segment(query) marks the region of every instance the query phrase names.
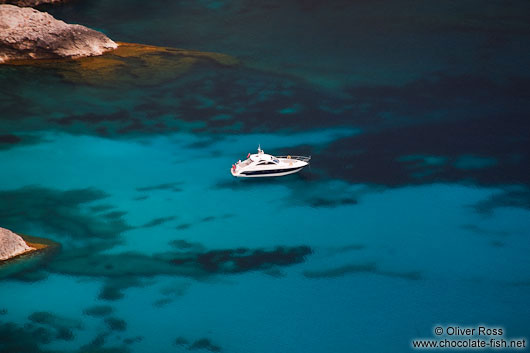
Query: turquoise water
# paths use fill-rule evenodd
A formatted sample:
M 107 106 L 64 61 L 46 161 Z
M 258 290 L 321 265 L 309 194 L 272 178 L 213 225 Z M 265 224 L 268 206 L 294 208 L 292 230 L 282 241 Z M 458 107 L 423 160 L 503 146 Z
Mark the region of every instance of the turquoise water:
M 408 352 L 413 338 L 432 337 L 434 326 L 503 326 L 507 338 L 530 337 L 530 239 L 530 137 L 528 89 L 529 31 L 526 2 L 452 3 L 398 1 L 321 3 L 314 1 L 216 1 L 151 3 L 82 0 L 45 9 L 67 22 L 81 23 L 103 31 L 115 40 L 217 52 L 233 56 L 241 61 L 231 67 L 204 59 L 180 76 L 151 80 L 84 82 L 70 79 L 59 68 L 0 66 L 0 225 L 20 233 L 50 238 L 62 244 L 61 252 L 27 265 L 13 264 L 0 270 L 0 352 Z M 229 174 L 230 165 L 260 145 L 268 153 L 312 155 L 312 165 L 299 174 L 271 180 L 236 180 Z

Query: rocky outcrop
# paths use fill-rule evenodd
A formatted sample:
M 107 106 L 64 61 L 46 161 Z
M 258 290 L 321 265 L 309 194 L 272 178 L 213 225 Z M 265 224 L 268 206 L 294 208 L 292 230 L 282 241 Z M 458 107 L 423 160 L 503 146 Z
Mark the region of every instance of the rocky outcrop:
M 43 4 L 51 4 L 64 2 L 66 0 L 0 0 L 0 4 L 11 4 L 19 6 L 37 6 Z
M 30 8 L 23 8 L 11 5 L 0 5 L 0 63 L 12 60 L 38 59 L 75 58 L 100 55 L 109 50 L 117 48 L 117 44 L 101 33 L 83 26 L 74 24 L 68 24 L 55 18 L 49 14 Z
M 0 227 L 0 261 L 9 259 L 29 251 L 35 250 L 35 249 L 27 245 L 25 241 L 18 235 L 14 233 L 7 229 Z

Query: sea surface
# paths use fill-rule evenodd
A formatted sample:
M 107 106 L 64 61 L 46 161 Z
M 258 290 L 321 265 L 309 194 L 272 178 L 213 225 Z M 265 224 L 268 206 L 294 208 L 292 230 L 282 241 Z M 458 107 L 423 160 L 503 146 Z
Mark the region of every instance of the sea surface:
M 196 1 L 78 0 L 40 8 L 67 22 L 79 23 L 101 31 L 117 41 L 193 50 L 208 54 L 180 52 L 108 60 L 105 65 L 57 64 L 0 67 L 0 226 L 19 233 L 48 238 L 61 244 L 60 252 L 23 259 L 0 268 L 0 353 L 81 352 L 132 353 L 163 352 L 303 353 L 312 352 L 410 352 L 413 338 L 435 338 L 434 327 L 502 327 L 506 338 L 530 338 L 530 7 L 529 1 L 427 1 L 204 0 Z M 267 154 L 311 155 L 311 165 L 299 174 L 264 180 L 235 180 L 230 173 L 231 164 L 255 151 L 259 143 Z

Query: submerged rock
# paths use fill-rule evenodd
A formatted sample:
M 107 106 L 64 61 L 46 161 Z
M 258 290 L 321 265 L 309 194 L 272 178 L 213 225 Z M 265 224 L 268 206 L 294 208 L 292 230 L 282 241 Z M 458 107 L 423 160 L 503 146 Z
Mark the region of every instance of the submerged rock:
M 77 24 L 68 24 L 55 18 L 49 14 L 30 8 L 23 8 L 11 5 L 0 5 L 0 63 L 14 60 L 39 59 L 75 58 L 100 55 L 109 50 L 117 48 L 117 44 L 102 33 Z
M 23 238 L 7 229 L 0 227 L 0 260 L 6 260 L 24 253 L 31 251 L 36 249 L 27 245 Z
M 63 58 L 48 60 L 14 60 L 7 64 L 12 65 L 43 67 L 55 70 L 59 76 L 71 83 L 113 87 L 128 85 L 156 85 L 182 76 L 189 72 L 197 65 L 216 65 L 222 67 L 234 66 L 240 63 L 237 59 L 228 55 L 214 52 L 205 52 L 175 48 L 154 46 L 134 43 L 118 42 L 119 48 L 109 51 L 99 56 L 86 57 L 74 60 Z M 178 186 L 161 185 L 172 189 L 178 192 Z M 4 139 L 14 140 L 6 135 Z M 64 121 L 65 124 L 70 124 L 70 121 Z

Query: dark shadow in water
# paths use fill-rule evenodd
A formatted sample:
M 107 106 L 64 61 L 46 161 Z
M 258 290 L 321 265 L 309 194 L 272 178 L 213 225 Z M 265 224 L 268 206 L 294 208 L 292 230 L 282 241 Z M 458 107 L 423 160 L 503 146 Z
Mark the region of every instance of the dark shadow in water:
M 71 275 L 104 277 L 109 279 L 101 295 L 101 299 L 114 300 L 122 297 L 121 289 L 135 286 L 142 286 L 147 284 L 140 279 L 160 275 L 178 275 L 200 279 L 209 275 L 224 273 L 235 273 L 267 269 L 277 266 L 287 266 L 303 262 L 312 251 L 308 246 L 279 246 L 273 249 L 249 249 L 243 248 L 220 250 L 207 250 L 201 244 L 186 248 L 180 248 L 174 251 L 149 256 L 137 253 L 108 254 L 94 253 L 80 249 L 69 250 L 64 256 L 55 258 L 47 266 L 48 271 Z
M 381 270 L 376 263 L 365 263 L 361 264 L 351 264 L 333 268 L 322 270 L 308 270 L 303 272 L 303 275 L 307 278 L 313 279 L 341 277 L 350 274 L 366 273 L 380 275 L 394 278 L 398 278 L 410 280 L 418 280 L 422 279 L 421 273 L 416 271 L 410 272 L 401 272 Z
M 65 247 L 69 247 L 70 243 L 78 243 L 83 246 L 93 244 L 107 248 L 119 243 L 121 233 L 132 228 L 123 221 L 124 212 L 112 212 L 102 216 L 99 212 L 102 209 L 92 210 L 86 206 L 95 201 L 99 201 L 109 196 L 105 193 L 94 188 L 66 190 L 66 191 L 34 186 L 11 190 L 0 190 L 0 217 L 5 227 L 18 230 L 16 232 L 31 234 L 32 227 L 41 229 L 52 237 L 67 238 L 69 242 L 63 242 Z
M 332 208 L 344 206 L 351 206 L 359 203 L 358 197 L 367 190 L 355 193 L 348 190 L 346 183 L 341 186 L 336 186 L 327 183 L 318 176 L 314 175 L 312 170 L 307 170 L 297 174 L 282 177 L 272 178 L 225 179 L 216 183 L 213 187 L 215 189 L 229 189 L 235 191 L 249 189 L 279 186 L 287 188 L 290 192 L 285 194 L 283 200 L 290 205 L 303 206 L 308 206 L 314 208 Z M 372 192 L 377 188 L 373 187 Z
M 357 105 L 365 107 L 361 113 L 354 112 L 349 123 L 364 130 L 362 134 L 341 138 L 326 145 L 289 147 L 293 150 L 313 155 L 311 163 L 312 173 L 326 179 L 335 178 L 354 183 L 376 184 L 388 187 L 394 187 L 442 182 L 459 182 L 501 186 L 513 184 L 530 185 L 530 174 L 527 170 L 530 163 L 530 122 L 526 117 L 530 111 L 530 94 L 524 88 L 530 83 L 530 79 L 522 77 L 500 83 L 481 77 L 467 75 L 453 76 L 439 74 L 432 77 L 420 79 L 402 86 L 363 86 L 351 88 L 349 92 Z M 370 122 L 357 122 L 358 116 L 365 116 Z
M 123 276 L 115 276 L 111 279 L 107 279 L 98 297 L 100 300 L 114 301 L 122 299 L 124 295 L 123 291 L 129 288 L 136 287 L 143 287 L 147 285 L 147 282 L 141 278 L 137 277 L 133 274 L 123 273 Z
M 50 341 L 55 340 L 72 341 L 75 337 L 74 331 L 78 330 L 82 330 L 83 328 L 81 321 L 64 317 L 48 312 L 35 312 L 28 317 L 28 318 L 31 323 L 24 326 L 25 327 L 31 326 L 33 325 L 41 329 L 44 329 L 48 336 Z
M 104 332 L 106 333 L 101 333 L 99 334 L 87 344 L 81 347 L 80 351 L 83 352 L 103 352 L 105 351 L 103 347 L 104 347 L 107 338 L 111 333 L 109 332 Z M 116 353 L 123 352 L 129 352 L 129 350 L 116 350 Z
M 204 222 L 210 222 L 216 219 L 216 217 L 214 216 L 208 216 L 203 218 L 199 221 Z
M 191 227 L 191 224 L 189 223 L 184 223 L 182 224 L 181 224 L 175 227 L 178 230 L 183 230 L 187 229 Z
M 15 352 L 20 353 L 41 353 L 46 352 L 40 348 L 42 344 L 46 344 L 55 340 L 55 335 L 53 330 L 31 324 L 27 324 L 23 326 L 10 322 L 6 323 L 0 322 L 0 353 L 11 353 Z
M 350 245 L 345 245 L 336 247 L 324 248 L 326 249 L 321 249 L 321 253 L 323 251 L 326 256 L 333 256 L 351 252 L 355 252 L 359 251 L 364 250 L 366 246 L 362 244 L 348 244 Z
M 192 351 L 195 350 L 207 350 L 211 352 L 221 352 L 222 348 L 218 346 L 213 344 L 210 339 L 206 338 L 202 338 L 195 341 L 188 346 L 188 350 Z
M 174 300 L 174 299 L 169 297 L 166 297 L 159 299 L 154 302 L 153 305 L 155 307 L 156 307 L 160 308 L 165 306 L 173 302 Z
M 512 207 L 530 209 L 530 185 L 525 186 L 517 186 L 505 187 L 505 190 L 491 196 L 487 199 L 479 202 L 472 207 L 478 212 L 487 215 L 492 213 L 496 208 L 507 207 Z
M 127 324 L 125 320 L 113 317 L 108 317 L 104 320 L 108 327 L 111 331 L 117 331 L 121 332 L 126 330 L 127 328 Z
M 330 143 L 304 147 L 304 153 L 313 155 L 310 174 L 300 176 L 305 181 L 317 179 L 340 179 L 347 182 L 394 187 L 442 182 L 463 182 L 484 185 L 530 185 L 530 175 L 527 171 L 530 160 L 530 123 L 527 118 L 530 109 L 529 78 L 522 76 L 496 80 L 483 76 L 434 73 L 399 86 L 379 85 L 362 85 L 344 88 L 340 95 L 319 90 L 291 77 L 266 73 L 243 67 L 218 68 L 205 63 L 184 77 L 149 89 L 134 87 L 127 91 L 127 97 L 138 104 L 130 111 L 121 99 L 118 104 L 103 100 L 98 111 L 88 110 L 99 103 L 82 104 L 85 99 L 82 95 L 72 104 L 41 108 L 38 99 L 31 105 L 42 114 L 55 114 L 52 123 L 56 129 L 70 133 L 99 134 L 104 130 L 107 137 L 130 138 L 182 130 L 182 123 L 201 123 L 194 131 L 208 137 L 233 133 L 304 131 L 347 126 L 359 127 L 364 133 L 340 138 Z M 31 118 L 34 114 L 23 115 L 15 110 L 0 119 L 22 131 L 39 131 L 50 128 L 50 123 Z M 276 184 L 275 180 L 221 181 L 216 188 L 242 188 Z M 354 198 L 331 199 L 316 197 L 308 203 L 315 207 L 333 207 L 357 202 Z M 50 83 L 57 84 L 57 103 L 64 95 L 65 85 L 49 74 L 41 75 L 37 86 L 48 87 Z M 177 182 L 139 188 L 137 191 L 180 190 Z M 5 94 L 22 96 L 25 86 L 15 85 Z M 19 68 L 16 73 L 21 76 L 33 74 L 40 70 Z M 295 180 L 293 176 L 283 178 L 277 183 L 288 184 Z M 3 79 L 11 83 L 14 73 L 8 72 Z M 16 137 L 2 135 L 6 141 L 16 142 Z M 301 108 L 286 112 L 294 103 Z
M 287 266 L 303 262 L 306 256 L 312 252 L 308 246 L 300 246 L 298 247 L 280 247 L 270 250 L 259 249 L 255 250 L 242 248 L 237 249 L 217 250 L 213 250 L 193 255 L 185 254 L 179 256 L 171 261 L 173 264 L 181 266 L 193 266 L 208 273 L 235 273 L 269 269 L 276 266 Z
M 145 195 L 140 195 L 142 196 L 134 197 L 133 200 L 137 201 L 141 201 L 145 200 L 149 198 L 149 196 Z
M 176 226 L 175 229 L 180 230 L 184 230 L 188 229 L 197 224 L 211 222 L 217 220 L 222 220 L 230 218 L 234 216 L 233 214 L 224 214 L 220 216 L 207 216 L 200 219 L 199 220 L 192 223 L 182 223 Z
M 71 83 L 59 81 L 52 71 L 40 68 L 17 67 L 17 72 L 10 72 L 4 77 L 0 75 L 0 87 L 8 87 L 1 84 L 30 77 L 39 77 L 35 89 L 53 86 L 54 90 L 47 90 L 50 96 L 41 101 L 37 96 L 28 103 L 32 112 L 13 110 L 0 118 L 0 126 L 5 122 L 14 125 L 16 131 L 40 131 L 54 129 L 74 134 L 82 133 L 121 139 L 131 137 L 151 136 L 156 134 L 182 131 L 183 123 L 200 122 L 193 130 L 197 132 L 222 134 L 236 132 L 274 131 L 285 130 L 304 130 L 319 127 L 342 125 L 349 119 L 338 114 L 319 109 L 323 100 L 329 105 L 349 105 L 344 99 L 336 99 L 335 95 L 308 87 L 304 82 L 287 77 L 241 67 L 221 67 L 209 62 L 197 64 L 198 68 L 178 79 L 147 88 L 140 85 L 126 88 L 123 100 L 112 101 L 106 98 L 115 94 L 113 90 L 104 86 L 96 87 L 99 94 L 93 95 L 93 88 L 81 86 L 70 102 L 64 102 L 64 96 L 71 88 Z M 28 87 L 10 84 L 8 93 L 0 89 L 0 96 L 7 93 L 22 101 Z M 203 149 L 213 141 L 218 141 L 222 137 L 208 138 L 188 146 L 190 148 Z M 282 110 L 293 105 L 293 99 L 301 107 L 300 111 L 282 115 Z M 4 138 L 10 145 L 18 142 L 19 137 L 6 134 Z M 35 117 L 40 116 L 54 116 L 46 121 Z M 50 100 L 58 103 L 50 106 Z
M 375 263 L 367 263 L 365 264 L 356 264 L 346 265 L 334 268 L 323 270 L 314 270 L 312 271 L 308 270 L 303 272 L 303 275 L 307 278 L 327 278 L 340 277 L 346 274 L 357 273 L 374 273 L 377 271 L 377 267 Z
M 0 321 L 0 353 L 53 353 L 81 353 L 85 352 L 102 353 L 128 353 L 128 350 L 111 347 L 103 349 L 104 340 L 100 340 L 97 349 L 86 350 L 87 347 L 72 351 L 55 350 L 51 351 L 42 347 L 43 345 L 62 340 L 70 341 L 74 338 L 71 331 L 63 328 L 58 331 L 42 326 L 29 323 L 22 325 L 12 322 L 4 323 Z
M 190 242 L 186 240 L 182 239 L 177 239 L 170 242 L 169 243 L 170 246 L 179 251 L 193 251 L 197 252 L 201 251 L 205 251 L 205 247 L 202 244 Z
M 470 224 L 466 224 L 461 226 L 462 229 L 466 230 L 475 234 L 488 236 L 501 237 L 505 237 L 509 235 L 511 233 L 504 231 L 495 231 L 482 228 L 476 225 Z
M 70 353 L 132 353 L 131 349 L 126 345 L 130 345 L 125 338 L 124 345 L 114 346 L 110 346 L 106 345 L 107 338 L 111 335 L 111 332 L 104 332 L 106 333 L 101 333 L 94 337 L 91 342 L 80 347 L 79 349 Z M 142 339 L 137 337 L 132 339 L 135 343 Z M 62 353 L 61 351 L 56 353 Z
M 62 327 L 74 329 L 82 329 L 83 327 L 81 321 L 75 320 L 60 316 L 50 312 L 34 312 L 27 318 L 32 322 L 38 324 L 45 325 L 56 329 Z
M 324 170 L 330 177 L 342 179 L 354 183 L 366 183 L 395 186 L 441 182 L 455 182 L 470 181 L 484 185 L 530 184 L 530 174 L 522 167 L 530 162 L 530 131 L 521 128 L 520 124 L 521 116 L 490 116 L 466 122 L 440 122 L 415 126 L 403 126 L 341 139 L 332 143 L 324 149 L 321 156 L 313 161 L 313 167 Z M 456 164 L 462 155 L 469 155 L 488 160 L 494 159 L 496 164 L 463 169 Z M 423 157 L 442 157 L 436 164 L 425 163 Z M 416 155 L 425 156 L 415 160 L 408 158 Z
M 123 289 L 146 285 L 145 278 L 160 275 L 175 275 L 198 278 L 224 273 L 235 273 L 269 269 L 276 266 L 286 266 L 303 262 L 312 251 L 308 246 L 288 247 L 279 246 L 274 249 L 240 249 L 208 250 L 200 244 L 195 244 L 180 240 L 173 243 L 174 250 L 168 247 L 168 252 L 149 256 L 137 253 L 107 254 L 102 253 L 122 242 L 121 233 L 132 228 L 123 221 L 124 212 L 116 211 L 101 213 L 104 209 L 91 206 L 91 202 L 100 201 L 108 196 L 97 189 L 80 189 L 63 191 L 38 187 L 28 187 L 20 189 L 0 191 L 0 214 L 4 225 L 12 229 L 23 230 L 32 226 L 47 231 L 57 237 L 64 238 L 65 244 L 61 253 L 42 262 L 38 273 L 43 274 L 47 272 L 78 276 L 98 277 L 107 279 L 99 297 L 105 300 L 117 300 L 123 297 Z M 151 226 L 167 220 L 166 218 L 152 221 Z
M 330 208 L 333 207 L 337 207 L 347 205 L 354 205 L 358 203 L 357 199 L 351 198 L 343 198 L 333 199 L 321 197 L 313 197 L 315 198 L 310 198 L 308 201 L 309 206 L 316 208 L 321 207 L 326 207 Z
M 161 217 L 155 218 L 141 226 L 141 228 L 145 228 L 154 227 L 168 222 L 176 219 L 178 217 L 174 216 L 169 216 L 167 217 Z
M 127 212 L 121 211 L 114 211 L 103 214 L 102 217 L 103 217 L 110 220 L 118 220 L 122 218 L 123 216 L 127 214 Z
M 221 138 L 212 138 L 208 139 L 206 139 L 200 140 L 189 144 L 185 147 L 192 149 L 203 149 L 208 148 L 214 145 L 215 144 L 220 142 Z
M 114 310 L 111 306 L 105 305 L 97 305 L 85 309 L 83 312 L 86 315 L 97 317 L 102 317 L 110 315 L 113 311 Z
M 515 281 L 510 283 L 510 285 L 517 287 L 530 287 L 530 280 L 525 280 L 527 281 Z
M 505 246 L 505 243 L 500 241 L 494 240 L 495 241 L 491 241 L 490 244 L 493 247 L 497 248 L 501 248 Z
M 97 125 L 104 122 L 107 123 L 111 123 L 116 125 L 125 124 L 130 124 L 131 118 L 130 114 L 125 110 L 121 110 L 116 112 L 105 114 L 88 113 L 81 115 L 71 115 L 63 118 L 57 119 L 50 119 L 49 122 L 52 123 L 56 123 L 60 125 L 67 126 L 71 125 L 75 123 L 82 123 L 86 124 Z
M 81 254 L 79 249 L 69 251 L 65 256 L 55 259 L 48 264 L 47 271 L 72 275 L 108 278 L 99 295 L 100 299 L 112 301 L 123 298 L 125 290 L 132 287 L 141 287 L 149 284 L 144 278 L 160 275 L 176 275 L 201 279 L 211 275 L 243 272 L 259 270 L 266 270 L 280 266 L 287 266 L 303 262 L 306 256 L 312 252 L 308 246 L 290 247 L 278 247 L 274 249 L 247 249 L 207 250 L 202 246 L 180 241 L 176 243 L 178 251 L 149 256 L 135 253 L 113 254 L 95 254 L 89 251 Z M 168 296 L 182 293 L 173 291 L 164 295 Z
M 138 343 L 142 341 L 143 340 L 143 336 L 134 336 L 136 337 L 132 337 L 126 338 L 123 340 L 124 344 L 130 345 L 134 343 Z
M 178 186 L 182 184 L 181 182 L 173 182 L 171 183 L 166 183 L 155 185 L 143 187 L 140 187 L 136 188 L 137 191 L 142 192 L 146 192 L 162 190 L 168 190 L 176 192 L 179 192 L 183 190 Z
M 91 211 L 96 212 L 101 212 L 108 211 L 114 208 L 114 206 L 106 204 L 102 204 L 102 205 L 91 206 L 90 209 Z
M 198 339 L 192 342 L 188 339 L 184 337 L 180 336 L 175 339 L 174 344 L 178 346 L 182 346 L 188 348 L 186 349 L 190 351 L 199 350 L 206 350 L 212 352 L 221 352 L 222 350 L 220 346 L 213 344 L 209 338 L 204 338 Z
M 37 136 L 29 135 L 24 135 L 4 134 L 0 134 L 0 151 L 9 149 L 14 147 L 18 147 L 26 145 L 36 144 L 40 143 L 44 141 L 43 139 Z
M 271 269 L 264 270 L 263 273 L 271 277 L 276 278 L 281 278 L 285 277 L 285 273 L 281 270 L 277 268 L 269 268 Z
M 180 336 L 176 338 L 174 343 L 176 344 L 174 345 L 187 345 L 189 344 L 189 340 L 181 336 Z

